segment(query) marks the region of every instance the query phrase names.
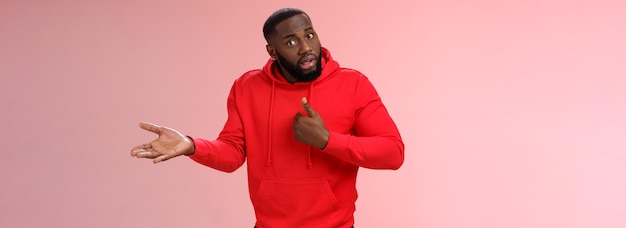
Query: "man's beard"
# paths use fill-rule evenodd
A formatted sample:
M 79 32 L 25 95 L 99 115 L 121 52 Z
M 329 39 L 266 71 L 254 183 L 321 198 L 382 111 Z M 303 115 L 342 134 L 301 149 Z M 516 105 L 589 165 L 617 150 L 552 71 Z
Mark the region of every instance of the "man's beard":
M 300 59 L 297 64 L 293 64 L 288 61 L 279 53 L 277 53 L 278 61 L 281 66 L 288 71 L 289 75 L 290 74 L 300 82 L 307 82 L 312 81 L 316 79 L 321 75 L 322 69 L 322 60 L 321 56 L 318 56 L 315 69 L 314 71 L 307 73 L 303 72 L 299 65 Z M 320 52 L 321 54 L 321 49 Z

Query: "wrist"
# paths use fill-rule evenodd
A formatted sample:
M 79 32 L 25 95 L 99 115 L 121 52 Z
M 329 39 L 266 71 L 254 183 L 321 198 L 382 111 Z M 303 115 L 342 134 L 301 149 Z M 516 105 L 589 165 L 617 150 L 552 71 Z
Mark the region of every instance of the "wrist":
M 322 139 L 323 137 L 321 145 L 317 147 L 321 150 L 324 150 L 328 144 L 330 133 L 327 129 L 324 133 Z
M 184 153 L 184 155 L 189 156 L 193 155 L 195 152 L 195 144 L 192 138 L 188 136 L 185 136 L 184 141 L 189 145 L 187 150 Z

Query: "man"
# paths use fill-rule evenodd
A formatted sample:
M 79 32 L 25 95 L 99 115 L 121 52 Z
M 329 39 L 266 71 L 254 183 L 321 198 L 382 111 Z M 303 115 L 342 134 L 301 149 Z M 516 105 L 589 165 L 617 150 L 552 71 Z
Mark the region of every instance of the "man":
M 404 146 L 396 126 L 390 117 L 375 89 L 366 77 L 357 71 L 340 67 L 327 50 L 322 47 L 308 15 L 300 9 L 286 8 L 275 12 L 265 22 L 263 32 L 267 43 L 266 48 L 270 58 L 263 68 L 247 72 L 234 82 L 227 101 L 228 117 L 225 126 L 216 140 L 188 137 L 173 129 L 143 122 L 139 126 L 160 136 L 156 140 L 137 146 L 131 150 L 131 156 L 152 159 L 157 163 L 185 154 L 198 163 L 226 172 L 231 172 L 239 168 L 247 160 L 249 191 L 256 217 L 256 226 L 262 228 L 289 227 L 342 228 L 353 227 L 356 197 L 356 178 L 359 167 L 375 169 L 398 169 L 404 161 Z

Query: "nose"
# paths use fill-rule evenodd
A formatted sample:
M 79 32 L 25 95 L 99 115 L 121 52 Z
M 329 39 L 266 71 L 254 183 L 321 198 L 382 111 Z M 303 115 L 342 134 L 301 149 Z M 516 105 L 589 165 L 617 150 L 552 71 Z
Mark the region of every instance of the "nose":
M 311 52 L 312 51 L 312 47 L 309 42 L 311 42 L 308 40 L 303 40 L 301 43 L 300 50 L 300 54 L 306 54 Z

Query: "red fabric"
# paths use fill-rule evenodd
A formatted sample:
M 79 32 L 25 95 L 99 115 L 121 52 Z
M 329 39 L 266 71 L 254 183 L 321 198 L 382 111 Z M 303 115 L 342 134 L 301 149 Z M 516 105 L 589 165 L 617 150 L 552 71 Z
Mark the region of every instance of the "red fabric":
M 231 172 L 242 166 L 247 158 L 250 197 L 257 217 L 257 227 L 350 227 L 354 222 L 355 202 L 357 198 L 356 177 L 359 167 L 378 169 L 398 169 L 404 161 L 404 146 L 396 126 L 391 118 L 372 84 L 364 75 L 357 71 L 340 67 L 327 50 L 323 48 L 322 75 L 314 81 L 290 84 L 278 72 L 273 60 L 269 60 L 263 69 L 249 71 L 236 80 L 231 89 L 227 102 L 228 118 L 224 128 L 216 140 L 193 138 L 197 150 L 190 157 L 196 162 L 222 171 Z M 300 143 L 294 138 L 292 120 L 297 112 L 305 113 L 301 104 L 301 97 L 307 97 L 310 106 L 320 114 L 331 134 L 326 148 L 322 150 Z

